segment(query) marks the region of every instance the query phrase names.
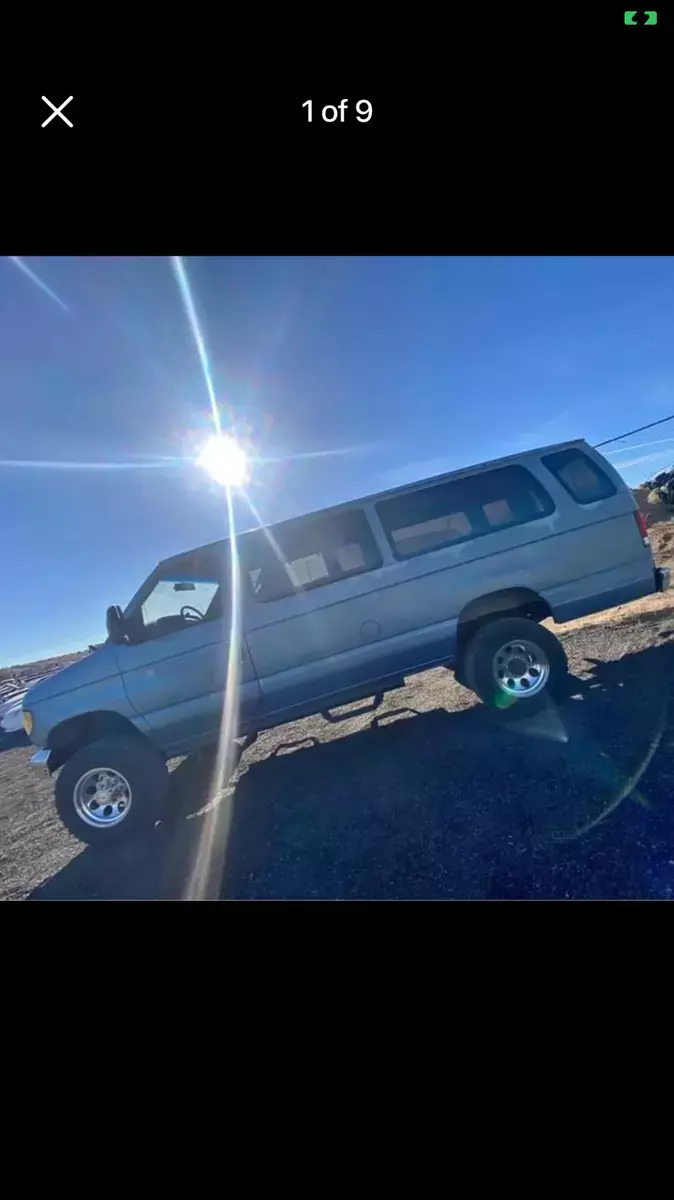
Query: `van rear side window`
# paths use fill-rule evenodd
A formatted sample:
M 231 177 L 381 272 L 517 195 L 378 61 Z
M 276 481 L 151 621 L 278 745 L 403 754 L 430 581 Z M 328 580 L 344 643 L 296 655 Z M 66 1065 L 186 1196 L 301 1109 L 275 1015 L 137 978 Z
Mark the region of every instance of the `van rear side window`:
M 349 510 L 332 516 L 311 518 L 275 527 L 271 534 L 274 546 L 262 531 L 246 537 L 245 563 L 254 599 L 259 602 L 268 602 L 285 598 L 299 592 L 330 584 L 382 565 L 377 545 L 365 515 L 361 510 Z
M 540 483 L 524 467 L 510 466 L 421 489 L 378 503 L 377 512 L 394 551 L 398 557 L 405 558 L 489 534 L 508 527 L 521 525 L 554 512 L 554 503 Z
M 582 504 L 588 504 L 614 496 L 617 490 L 614 484 L 602 470 L 601 467 L 579 449 L 569 449 L 542 457 L 542 462 L 547 469 L 551 471 L 573 499 Z

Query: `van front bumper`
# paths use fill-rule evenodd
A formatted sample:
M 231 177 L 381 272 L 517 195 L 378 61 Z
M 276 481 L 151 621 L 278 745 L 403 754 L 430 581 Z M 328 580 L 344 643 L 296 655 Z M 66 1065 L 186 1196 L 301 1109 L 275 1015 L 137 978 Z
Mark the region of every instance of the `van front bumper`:
M 49 771 L 49 759 L 52 751 L 45 749 L 39 749 L 31 758 L 31 763 L 45 766 Z
M 659 593 L 669 589 L 670 585 L 670 570 L 667 568 L 655 568 L 656 589 Z

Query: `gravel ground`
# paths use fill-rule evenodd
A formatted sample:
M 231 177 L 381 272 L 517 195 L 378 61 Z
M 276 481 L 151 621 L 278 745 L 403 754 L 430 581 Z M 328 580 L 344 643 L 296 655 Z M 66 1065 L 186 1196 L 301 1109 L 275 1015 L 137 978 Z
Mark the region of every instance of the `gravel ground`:
M 236 898 L 671 898 L 674 894 L 674 717 L 670 682 L 674 663 L 674 608 L 653 601 L 653 608 L 616 620 L 560 630 L 575 678 L 572 697 L 533 720 L 502 725 L 442 668 L 411 678 L 406 687 L 388 695 L 376 717 L 360 716 L 334 727 L 318 716 L 265 733 L 245 754 L 232 784 L 219 801 L 209 803 L 210 763 L 187 759 L 173 764 L 171 793 L 165 819 L 143 842 L 103 854 L 74 841 L 56 818 L 51 800 L 52 785 L 45 773 L 28 765 L 32 750 L 17 736 L 0 745 L 0 897 L 5 898 L 165 898 L 199 894 Z

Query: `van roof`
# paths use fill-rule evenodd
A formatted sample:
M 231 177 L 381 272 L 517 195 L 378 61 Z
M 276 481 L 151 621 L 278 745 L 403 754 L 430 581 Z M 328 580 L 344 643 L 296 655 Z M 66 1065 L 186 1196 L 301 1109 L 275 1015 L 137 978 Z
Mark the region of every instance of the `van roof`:
M 312 517 L 331 514 L 372 503 L 413 490 L 422 485 L 432 485 L 446 480 L 459 478 L 480 471 L 518 463 L 531 456 L 537 456 L 577 446 L 589 448 L 586 439 L 579 438 L 519 452 L 506 456 L 474 464 L 430 477 L 419 479 L 374 493 L 357 497 L 337 504 L 309 511 L 260 526 L 252 526 L 237 533 L 237 538 L 241 538 L 260 529 L 273 529 Z M 167 557 L 158 563 L 158 568 L 185 555 L 227 545 L 230 539 L 226 537 Z

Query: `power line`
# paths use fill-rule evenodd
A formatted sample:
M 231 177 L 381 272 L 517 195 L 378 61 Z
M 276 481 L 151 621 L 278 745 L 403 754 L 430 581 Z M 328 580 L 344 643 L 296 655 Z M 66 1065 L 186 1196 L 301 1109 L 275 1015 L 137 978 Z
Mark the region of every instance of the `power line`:
M 594 448 L 599 448 L 635 434 L 665 423 L 674 419 L 674 413 L 672 415 L 642 426 L 623 434 L 596 444 Z

